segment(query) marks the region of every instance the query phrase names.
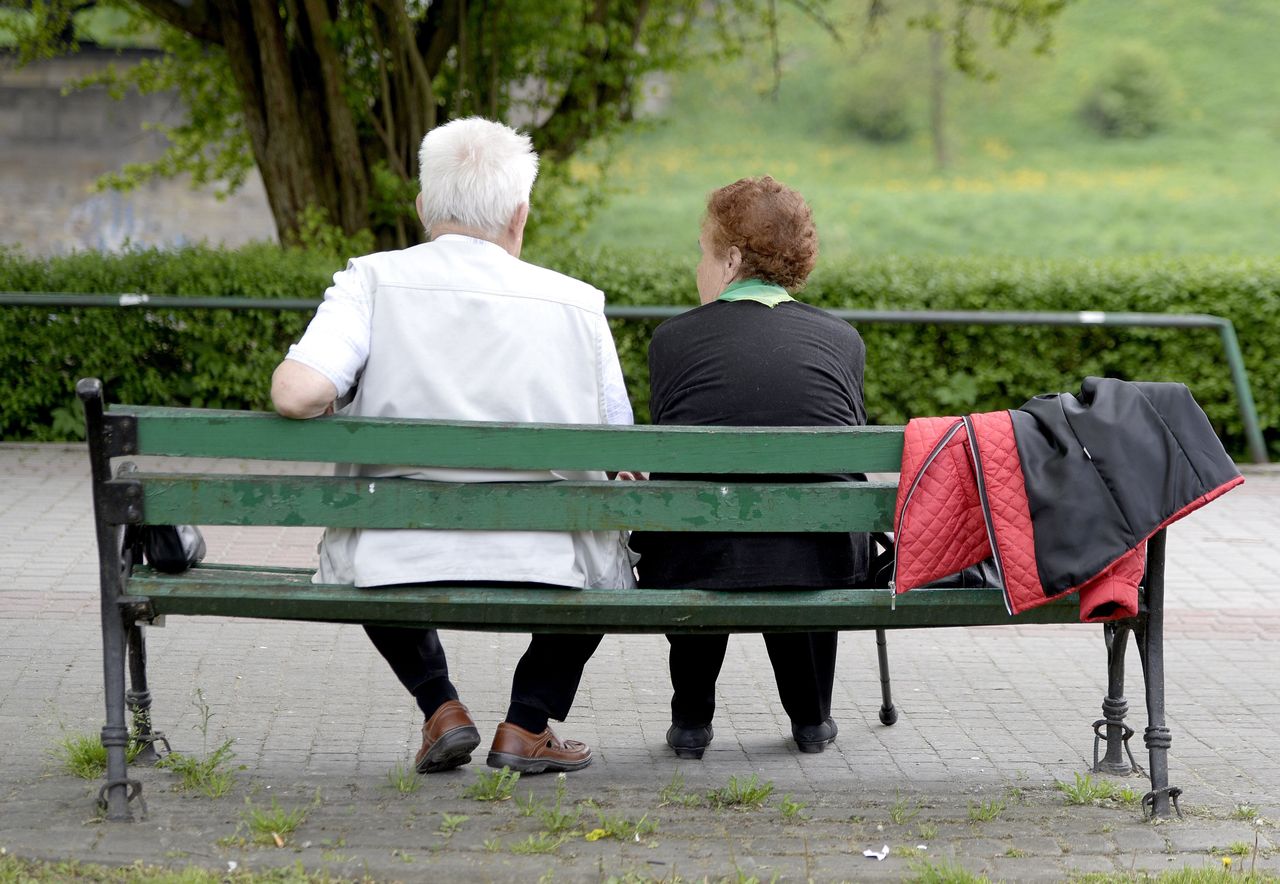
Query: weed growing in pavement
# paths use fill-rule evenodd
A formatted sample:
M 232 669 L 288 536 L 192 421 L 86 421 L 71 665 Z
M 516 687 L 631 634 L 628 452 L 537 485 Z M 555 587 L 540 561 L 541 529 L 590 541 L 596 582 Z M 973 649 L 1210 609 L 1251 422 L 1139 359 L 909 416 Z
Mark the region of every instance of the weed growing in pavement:
M 68 774 L 84 779 L 97 779 L 105 775 L 107 758 L 106 748 L 102 744 L 100 734 L 64 734 L 50 750 L 50 754 Z M 126 761 L 132 763 L 143 745 L 130 739 L 126 746 Z
M 229 791 L 234 783 L 234 775 L 231 771 L 222 769 L 222 765 L 234 756 L 231 750 L 233 740 L 228 739 L 210 754 L 201 758 L 174 751 L 157 761 L 156 766 L 176 773 L 180 779 L 177 788 L 181 791 L 197 791 L 211 798 L 221 797 Z
M 922 852 L 914 846 L 908 845 L 897 845 L 892 848 L 891 854 L 896 857 L 910 858 L 916 856 Z
M 968 807 L 968 815 L 971 822 L 987 822 L 996 819 L 1006 809 L 1003 801 L 993 799 L 979 804 L 971 803 Z
M 509 767 L 504 767 L 498 771 L 478 772 L 475 782 L 464 790 L 463 796 L 469 798 L 480 801 L 502 801 L 511 798 L 516 785 L 520 778 L 520 773 L 511 771 Z
M 741 807 L 755 809 L 761 808 L 775 787 L 771 781 L 761 783 L 754 772 L 748 779 L 741 781 L 736 777 L 730 777 L 727 785 L 721 789 L 709 791 L 706 796 L 709 803 L 718 810 L 727 807 Z
M 595 841 L 607 838 L 615 838 L 621 841 L 627 841 L 640 842 L 645 836 L 657 831 L 658 825 L 656 821 L 649 820 L 647 815 L 643 816 L 637 822 L 623 816 L 612 816 L 602 813 L 598 813 L 598 825 L 584 836 L 587 841 Z
M 807 805 L 805 803 L 792 800 L 790 795 L 788 794 L 782 797 L 780 809 L 784 822 L 800 822 L 808 819 L 802 812 Z
M 524 798 L 517 797 L 514 799 L 521 816 L 530 817 L 544 809 L 544 802 L 540 799 L 536 797 L 532 790 L 529 790 Z
M 1255 806 L 1242 803 L 1234 805 L 1233 809 L 1230 815 L 1232 819 L 1243 821 L 1255 821 L 1259 816 L 1259 812 Z
M 580 819 L 581 811 L 577 809 L 566 811 L 562 809 L 565 795 L 567 776 L 560 772 L 557 776 L 554 807 L 541 809 L 536 812 L 539 819 L 550 833 L 568 832 L 576 828 Z
M 524 841 L 512 844 L 508 849 L 511 853 L 523 855 L 531 855 L 552 853 L 560 847 L 567 839 L 568 835 L 552 835 L 546 832 L 542 832 L 536 835 L 529 835 Z
M 990 879 L 985 876 L 978 876 L 955 864 L 950 863 L 934 864 L 922 861 L 911 863 L 911 868 L 914 873 L 910 880 L 919 884 L 990 884 Z
M 1253 851 L 1253 845 L 1247 843 L 1242 841 L 1236 841 L 1221 849 L 1216 849 L 1210 852 L 1221 855 L 1225 855 L 1241 857 L 1250 855 Z
M 1011 858 L 1022 858 L 1028 855 L 1025 851 L 1015 847 L 1010 847 L 1004 851 L 1004 856 Z
M 400 794 L 411 794 L 416 792 L 421 788 L 423 780 L 412 767 L 408 767 L 402 763 L 399 763 L 387 773 L 388 785 Z
M 1142 796 L 1138 791 L 1129 786 L 1125 786 L 1113 792 L 1113 799 L 1122 804 L 1129 806 L 1136 806 L 1140 804 Z
M 1070 804 L 1081 805 L 1092 804 L 1099 801 L 1113 797 L 1116 791 L 1115 783 L 1105 780 L 1094 780 L 1090 774 L 1075 773 L 1075 784 L 1055 780 L 1055 787 L 1066 796 Z
M 889 811 L 890 821 L 897 825 L 904 825 L 916 817 L 920 812 L 920 807 L 918 803 L 909 800 L 905 797 L 898 793 L 895 801 Z
M 928 823 L 922 823 L 916 829 L 921 840 L 928 841 L 934 840 L 937 836 L 938 830 L 936 825 Z
M 460 827 L 460 826 L 471 818 L 467 815 L 455 815 L 447 813 L 443 813 L 441 819 L 441 823 L 438 830 L 440 834 L 446 837 L 451 837 Z
M 200 714 L 200 722 L 196 727 L 202 734 L 201 757 L 176 752 L 172 752 L 157 762 L 157 767 L 175 772 L 181 777 L 178 789 L 182 791 L 198 791 L 212 798 L 220 797 L 229 791 L 234 782 L 234 773 L 221 769 L 222 764 L 234 756 L 231 749 L 234 740 L 228 739 L 210 754 L 208 747 L 209 741 L 209 723 L 213 715 L 201 688 L 197 688 L 193 702 Z
M 486 852 L 496 852 L 501 851 L 503 846 L 500 838 L 491 838 L 483 841 L 483 847 Z
M 241 825 L 248 834 L 250 843 L 267 845 L 274 844 L 278 847 L 284 847 L 290 835 L 305 821 L 309 809 L 304 806 L 289 810 L 281 808 L 273 795 L 269 809 L 255 807 L 250 799 L 246 798 L 245 809 L 241 815 Z
M 702 800 L 702 795 L 686 791 L 686 785 L 683 775 L 678 770 L 673 773 L 672 780 L 659 791 L 660 806 L 677 805 L 691 807 L 699 805 Z

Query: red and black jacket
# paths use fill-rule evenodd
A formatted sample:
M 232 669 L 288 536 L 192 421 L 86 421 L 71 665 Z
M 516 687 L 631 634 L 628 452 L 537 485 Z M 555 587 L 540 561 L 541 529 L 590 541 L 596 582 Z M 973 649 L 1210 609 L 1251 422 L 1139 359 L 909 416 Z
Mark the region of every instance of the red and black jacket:
M 1017 613 L 1078 590 L 1083 622 L 1103 621 L 1136 616 L 1147 541 L 1152 534 L 1244 481 L 1184 384 L 1131 382 L 1087 377 L 1078 396 L 1066 393 L 1037 396 L 1019 409 L 970 416 L 915 419 L 907 424 L 895 522 L 895 591 L 905 593 L 992 557 L 1001 579 L 1010 613 Z

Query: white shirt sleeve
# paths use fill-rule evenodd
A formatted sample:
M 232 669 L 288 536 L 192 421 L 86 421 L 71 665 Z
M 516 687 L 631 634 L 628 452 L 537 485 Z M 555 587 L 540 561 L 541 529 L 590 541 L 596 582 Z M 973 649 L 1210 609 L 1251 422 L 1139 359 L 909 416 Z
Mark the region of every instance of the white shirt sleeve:
M 605 317 L 601 315 L 599 319 L 601 330 L 598 336 L 606 421 L 610 425 L 630 425 L 634 423 L 634 413 L 627 394 L 623 375 L 611 330 Z
M 340 399 L 348 393 L 368 359 L 371 334 L 371 294 L 361 273 L 352 261 L 345 269 L 334 274 L 333 284 L 325 293 L 324 299 L 300 341 L 289 349 L 286 358 L 306 365 L 321 373 L 335 385 Z

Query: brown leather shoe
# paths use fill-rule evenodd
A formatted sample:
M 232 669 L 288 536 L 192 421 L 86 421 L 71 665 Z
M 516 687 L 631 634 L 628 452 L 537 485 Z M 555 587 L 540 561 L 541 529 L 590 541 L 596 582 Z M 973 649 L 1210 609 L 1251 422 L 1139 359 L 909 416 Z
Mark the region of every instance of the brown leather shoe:
M 470 762 L 472 752 L 480 744 L 480 735 L 466 707 L 456 700 L 450 700 L 441 705 L 422 726 L 423 738 L 422 745 L 415 758 L 416 771 L 423 774 L 452 769 Z
M 562 741 L 548 728 L 537 734 L 505 721 L 498 725 L 492 746 L 487 759 L 488 766 L 496 768 L 506 767 L 525 774 L 535 774 L 545 772 L 578 770 L 590 765 L 592 758 L 590 749 L 585 743 L 570 740 Z

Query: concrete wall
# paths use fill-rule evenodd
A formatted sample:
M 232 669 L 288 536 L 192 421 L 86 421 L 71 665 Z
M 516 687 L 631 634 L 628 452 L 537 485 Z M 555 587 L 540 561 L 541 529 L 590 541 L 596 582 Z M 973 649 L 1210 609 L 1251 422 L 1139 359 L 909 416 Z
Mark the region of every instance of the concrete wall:
M 260 179 L 255 172 L 239 193 L 219 201 L 212 189 L 192 190 L 188 180 L 158 181 L 127 193 L 93 191 L 94 180 L 126 163 L 154 159 L 164 151 L 164 135 L 144 130 L 144 122 L 178 122 L 183 114 L 176 94 L 130 95 L 119 101 L 112 100 L 101 87 L 62 95 L 64 85 L 110 64 L 127 65 L 146 57 L 147 53 L 86 50 L 75 55 L 17 69 L 11 57 L 0 54 L 0 245 L 14 245 L 31 254 L 62 253 L 78 249 L 119 250 L 130 244 L 168 246 L 201 241 L 237 245 L 254 240 L 275 239 L 275 229 Z

